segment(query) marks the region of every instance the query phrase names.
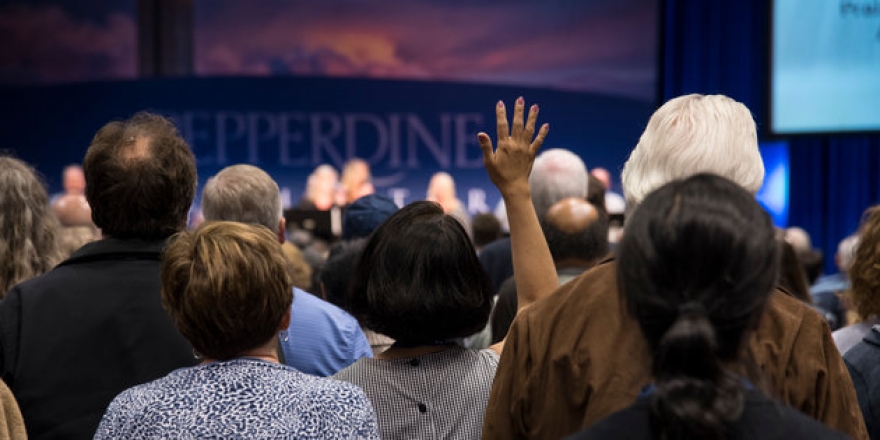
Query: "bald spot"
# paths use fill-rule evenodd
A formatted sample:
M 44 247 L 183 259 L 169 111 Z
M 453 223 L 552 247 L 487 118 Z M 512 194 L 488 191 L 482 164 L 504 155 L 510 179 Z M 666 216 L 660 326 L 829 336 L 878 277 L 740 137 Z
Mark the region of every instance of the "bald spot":
M 595 207 L 585 200 L 577 198 L 571 197 L 562 200 L 553 205 L 548 211 L 545 217 L 546 222 L 567 234 L 573 234 L 586 229 L 594 222 L 599 219 L 599 214 Z
M 136 138 L 132 139 L 133 143 L 126 146 L 122 152 L 122 158 L 126 160 L 131 160 L 149 157 L 150 138 L 143 136 L 137 136 Z

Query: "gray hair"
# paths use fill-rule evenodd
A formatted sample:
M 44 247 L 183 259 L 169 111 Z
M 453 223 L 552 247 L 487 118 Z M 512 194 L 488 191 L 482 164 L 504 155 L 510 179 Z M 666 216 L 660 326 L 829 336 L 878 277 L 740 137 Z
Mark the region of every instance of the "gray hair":
M 227 167 L 208 180 L 202 194 L 202 209 L 205 220 L 222 220 L 263 225 L 273 231 L 277 231 L 282 214 L 282 208 L 279 188 L 276 182 L 264 171 L 252 165 L 241 164 Z
M 4 296 L 9 289 L 19 283 L 48 271 L 62 259 L 58 234 L 60 224 L 49 208 L 47 192 L 34 170 L 25 163 L 15 158 L 0 156 L 0 297 Z
M 538 156 L 535 160 L 529 180 L 529 184 L 534 206 L 539 219 L 543 218 L 552 205 L 566 198 L 573 197 L 585 199 L 587 195 L 588 185 L 588 174 L 586 166 L 579 156 L 568 150 L 556 148 L 547 150 Z
M 625 165 L 622 174 L 622 182 L 628 208 L 634 208 L 651 192 L 671 181 L 688 177 L 700 173 L 712 173 L 731 180 L 753 194 L 757 193 L 763 183 L 764 167 L 758 148 L 755 122 L 749 110 L 742 104 L 724 95 L 706 95 L 692 94 L 672 99 L 662 106 L 652 115 L 644 132 Z

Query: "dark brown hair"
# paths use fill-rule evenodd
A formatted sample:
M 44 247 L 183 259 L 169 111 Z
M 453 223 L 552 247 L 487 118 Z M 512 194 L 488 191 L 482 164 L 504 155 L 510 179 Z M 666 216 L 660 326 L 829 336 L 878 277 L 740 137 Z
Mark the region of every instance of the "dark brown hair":
M 126 121 L 108 123 L 97 132 L 86 154 L 83 166 L 86 180 L 86 197 L 92 209 L 93 220 L 105 235 L 117 238 L 165 239 L 184 227 L 195 192 L 197 181 L 195 158 L 189 147 L 169 120 L 161 116 L 143 112 Z

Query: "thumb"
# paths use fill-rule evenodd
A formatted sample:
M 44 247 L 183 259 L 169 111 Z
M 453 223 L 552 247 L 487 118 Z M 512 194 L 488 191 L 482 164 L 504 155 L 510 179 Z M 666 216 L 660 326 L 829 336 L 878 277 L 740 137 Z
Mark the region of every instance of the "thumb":
M 493 149 L 492 142 L 489 136 L 484 132 L 480 132 L 477 136 L 479 145 L 482 151 L 483 155 L 484 164 L 490 163 L 493 157 Z

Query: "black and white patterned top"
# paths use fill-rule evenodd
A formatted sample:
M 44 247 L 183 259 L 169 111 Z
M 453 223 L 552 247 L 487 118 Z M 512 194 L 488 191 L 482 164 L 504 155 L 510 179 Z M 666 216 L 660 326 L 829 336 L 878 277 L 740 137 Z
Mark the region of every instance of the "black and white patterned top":
M 307 375 L 287 366 L 250 358 L 240 358 L 176 370 L 161 379 L 131 388 L 119 394 L 112 402 L 105 413 L 96 434 L 95 439 L 218 438 L 276 439 L 378 439 L 378 429 L 372 407 L 362 391 L 351 384 Z
M 479 439 L 481 435 L 484 415 L 499 358 L 495 351 L 468 349 L 456 346 L 447 350 L 418 357 L 391 360 L 362 358 L 332 377 L 353 383 L 364 390 L 375 408 L 382 439 L 452 439 L 456 440 Z

